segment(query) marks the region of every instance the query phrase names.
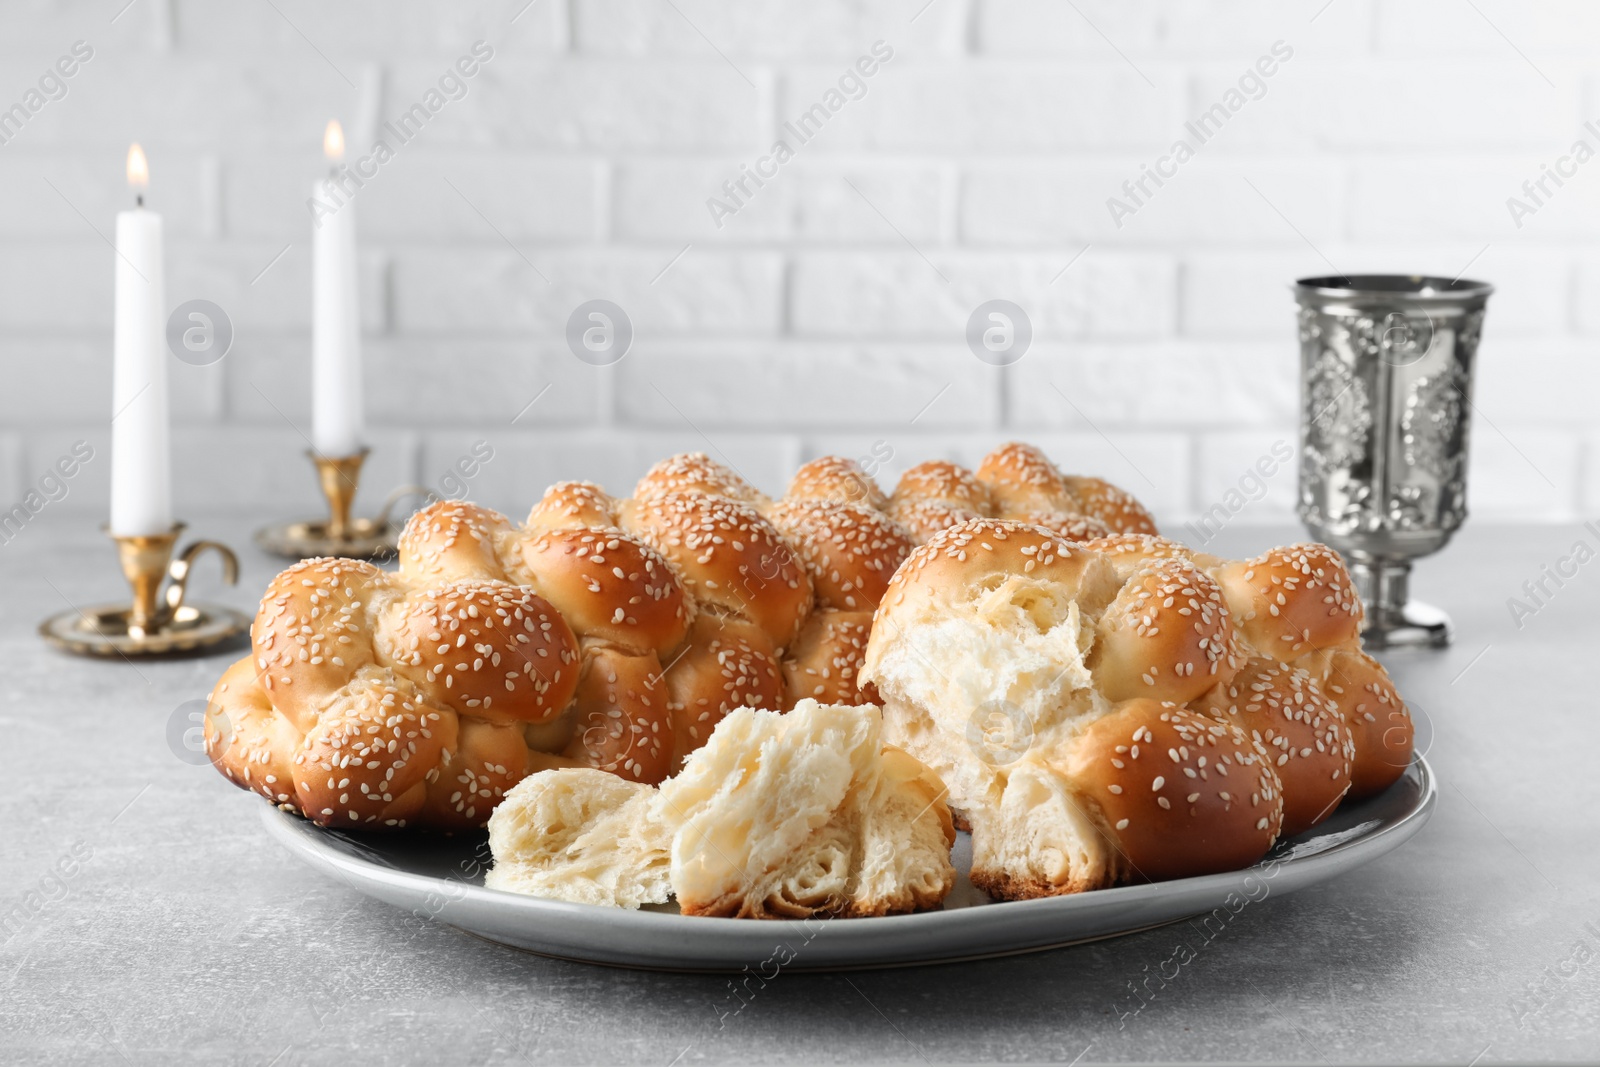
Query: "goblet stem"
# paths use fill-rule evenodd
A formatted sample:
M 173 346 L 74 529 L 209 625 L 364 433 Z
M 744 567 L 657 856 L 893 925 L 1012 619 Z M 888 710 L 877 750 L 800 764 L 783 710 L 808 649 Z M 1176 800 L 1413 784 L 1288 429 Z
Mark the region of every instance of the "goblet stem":
M 1351 560 L 1351 575 L 1368 614 L 1362 636 L 1367 645 L 1374 648 L 1424 647 L 1443 648 L 1449 645 L 1453 632 L 1447 615 L 1438 609 L 1409 599 L 1410 561 L 1356 557 Z

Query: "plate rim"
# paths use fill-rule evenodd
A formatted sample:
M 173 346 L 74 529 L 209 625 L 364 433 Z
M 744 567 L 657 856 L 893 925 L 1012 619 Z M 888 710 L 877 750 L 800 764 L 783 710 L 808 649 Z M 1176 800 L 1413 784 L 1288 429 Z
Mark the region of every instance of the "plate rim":
M 521 916 L 529 921 L 621 924 L 642 934 L 667 934 L 693 929 L 703 942 L 725 943 L 732 950 L 748 934 L 777 935 L 803 928 L 812 934 L 807 941 L 823 936 L 836 943 L 871 936 L 902 938 L 939 935 L 1006 917 L 1048 919 L 1120 904 L 1135 905 L 1183 893 L 1203 894 L 1238 885 L 1272 861 L 1271 855 L 1246 868 L 1184 878 L 1117 886 L 1081 893 L 877 917 L 765 920 L 696 916 L 577 903 L 508 892 L 466 881 L 409 871 L 352 855 L 322 839 L 330 830 L 266 803 L 259 816 L 269 836 L 304 865 L 331 876 L 365 895 L 402 908 L 372 891 L 381 883 L 419 896 L 438 895 L 440 885 L 448 885 L 452 904 L 469 901 Z M 1410 809 L 1390 824 L 1301 858 L 1279 857 L 1283 869 L 1297 874 L 1279 895 L 1325 880 L 1320 874 L 1328 866 L 1344 867 L 1340 857 L 1357 848 L 1365 855 L 1359 866 L 1388 854 L 1419 832 L 1432 816 L 1439 792 L 1436 774 L 1424 756 L 1416 754 L 1407 769 L 1419 772 L 1419 793 Z M 810 969 L 841 970 L 913 966 L 1034 952 L 1138 932 L 1183 920 L 1179 917 L 1096 936 L 1062 940 L 1005 951 L 874 962 L 822 964 Z M 739 970 L 736 966 L 711 964 L 687 957 L 680 963 L 630 964 L 536 949 L 504 941 L 453 921 L 442 912 L 425 917 L 503 947 L 575 962 L 666 971 Z

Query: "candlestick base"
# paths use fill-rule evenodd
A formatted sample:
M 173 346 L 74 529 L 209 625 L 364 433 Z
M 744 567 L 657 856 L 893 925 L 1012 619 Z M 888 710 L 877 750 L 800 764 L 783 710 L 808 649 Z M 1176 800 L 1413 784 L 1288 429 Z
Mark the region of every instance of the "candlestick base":
M 134 597 L 131 603 L 99 605 L 86 609 L 74 608 L 46 619 L 37 630 L 46 641 L 67 652 L 94 657 L 160 656 L 202 651 L 230 641 L 249 629 L 250 618 L 226 607 L 184 603 L 195 560 L 208 549 L 221 555 L 226 583 L 237 583 L 237 559 L 227 546 L 211 541 L 192 542 L 173 560 L 173 550 L 184 526 L 179 522 L 163 534 L 111 535 L 116 544 L 121 569 Z
M 108 604 L 60 613 L 42 622 L 38 631 L 45 640 L 63 651 L 96 658 L 177 655 L 201 652 L 229 642 L 248 631 L 251 618 L 229 608 L 207 604 L 187 604 L 180 607 L 166 625 L 155 630 L 134 626 L 131 605 Z
M 255 542 L 266 551 L 289 559 L 302 559 L 323 556 L 332 556 L 361 559 L 384 559 L 395 555 L 400 528 L 390 522 L 386 514 L 376 519 L 354 519 L 349 521 L 343 537 L 334 537 L 331 524 L 326 521 L 302 521 L 274 524 L 257 530 L 254 535 Z
M 391 513 L 398 502 L 408 496 L 427 493 L 422 487 L 402 486 L 391 493 L 374 518 L 352 518 L 349 512 L 358 489 L 362 466 L 369 450 L 364 448 L 358 454 L 342 457 L 326 457 L 312 450 L 307 453 L 316 468 L 319 486 L 330 507 L 327 520 L 309 520 L 273 524 L 255 531 L 254 539 L 263 550 L 291 559 L 334 556 L 361 559 L 383 559 L 395 556 L 401 527 L 391 522 Z

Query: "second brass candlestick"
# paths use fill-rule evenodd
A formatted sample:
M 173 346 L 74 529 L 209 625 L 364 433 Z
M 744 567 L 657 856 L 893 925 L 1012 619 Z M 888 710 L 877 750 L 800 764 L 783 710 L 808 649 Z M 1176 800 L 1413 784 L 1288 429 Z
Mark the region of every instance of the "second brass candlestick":
M 350 511 L 359 483 L 361 469 L 367 454 L 365 449 L 356 455 L 344 457 L 332 458 L 313 453 L 311 457 L 317 469 L 320 487 L 329 504 L 330 516 L 326 526 L 326 534 L 329 539 L 337 541 L 350 540 L 352 533 Z
M 328 457 L 314 451 L 306 453 L 314 464 L 322 493 L 328 504 L 329 516 L 325 521 L 309 520 L 276 524 L 257 530 L 255 541 L 269 552 L 292 559 L 328 556 L 369 559 L 394 555 L 399 531 L 390 518 L 394 505 L 401 499 L 418 491 L 411 487 L 403 487 L 391 494 L 374 518 L 351 517 L 352 506 L 359 488 L 361 471 L 369 450 L 365 448 L 350 456 Z

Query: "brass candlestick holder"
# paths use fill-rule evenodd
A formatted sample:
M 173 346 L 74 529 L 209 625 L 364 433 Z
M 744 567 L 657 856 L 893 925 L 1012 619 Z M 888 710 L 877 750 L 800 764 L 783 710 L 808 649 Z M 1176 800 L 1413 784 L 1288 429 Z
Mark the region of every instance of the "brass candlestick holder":
M 351 518 L 351 508 L 359 487 L 362 466 L 370 450 L 363 448 L 359 453 L 342 457 L 327 457 L 309 449 L 307 453 L 316 468 L 320 488 L 328 503 L 329 517 L 324 521 L 311 520 L 274 524 L 258 530 L 254 538 L 260 547 L 275 554 L 294 559 L 328 556 L 369 559 L 394 555 L 400 530 L 391 521 L 391 514 L 398 501 L 421 490 L 408 486 L 398 489 L 387 498 L 377 516 L 370 518 Z
M 237 583 L 238 563 L 234 553 L 222 543 L 205 540 L 192 542 L 173 559 L 174 548 L 185 524 L 177 523 L 166 533 L 145 535 L 110 535 L 116 543 L 120 566 L 134 596 L 130 604 L 108 604 L 63 612 L 44 621 L 38 629 L 43 638 L 65 651 L 93 657 L 162 655 L 200 651 L 228 641 L 249 629 L 250 618 L 227 607 L 185 603 L 188 582 L 196 559 L 207 550 L 215 551 L 222 559 L 225 582 L 231 585 Z

